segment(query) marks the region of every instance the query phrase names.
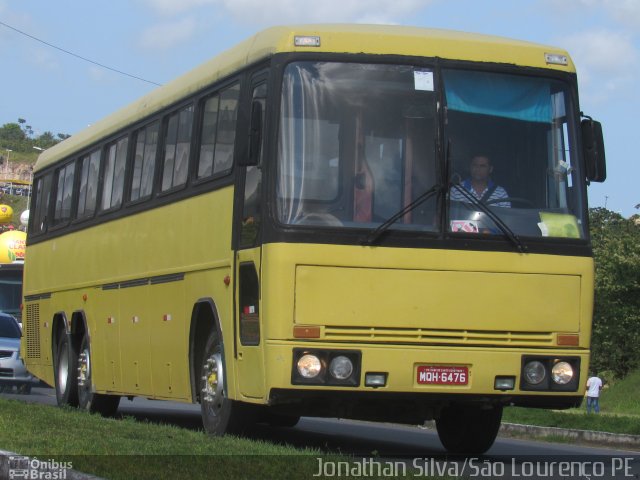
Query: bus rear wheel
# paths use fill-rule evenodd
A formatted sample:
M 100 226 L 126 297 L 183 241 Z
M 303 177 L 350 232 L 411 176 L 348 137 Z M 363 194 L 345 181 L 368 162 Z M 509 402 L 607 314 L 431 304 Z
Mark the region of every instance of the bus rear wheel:
M 98 413 L 104 416 L 114 416 L 119 406 L 120 396 L 99 394 L 92 391 L 92 371 L 89 338 L 85 335 L 82 341 L 77 363 L 78 397 L 79 408 L 92 413 Z
M 502 406 L 485 409 L 478 407 L 453 405 L 443 409 L 439 417 L 436 421 L 436 426 L 439 438 L 444 447 L 451 453 L 468 454 L 473 454 L 477 455 L 485 453 L 493 444 L 497 435 L 500 426 L 502 415 Z
M 67 406 L 78 407 L 77 365 L 77 356 L 69 337 L 63 330 L 58 337 L 55 353 L 55 374 L 54 378 L 57 404 L 60 406 Z
M 226 434 L 243 435 L 254 422 L 253 409 L 248 405 L 232 400 L 227 396 L 222 344 L 216 332 L 212 332 L 208 339 L 201 364 L 200 397 L 201 410 L 203 425 L 206 432 L 212 435 L 219 436 Z

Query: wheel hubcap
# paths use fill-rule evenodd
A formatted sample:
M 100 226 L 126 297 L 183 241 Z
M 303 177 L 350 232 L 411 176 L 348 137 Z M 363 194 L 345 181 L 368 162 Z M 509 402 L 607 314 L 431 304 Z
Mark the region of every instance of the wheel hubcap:
M 202 401 L 215 416 L 221 410 L 224 396 L 224 377 L 221 354 L 217 353 L 213 353 L 207 360 L 204 366 L 202 380 L 203 380 L 202 397 Z
M 91 370 L 90 372 L 90 358 L 88 349 L 85 349 L 80 355 L 78 361 L 78 386 L 81 388 L 85 388 L 89 387 Z

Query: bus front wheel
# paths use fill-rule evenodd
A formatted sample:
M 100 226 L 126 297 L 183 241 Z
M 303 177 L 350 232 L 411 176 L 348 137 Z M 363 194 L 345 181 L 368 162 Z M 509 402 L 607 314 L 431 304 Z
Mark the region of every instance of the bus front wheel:
M 444 408 L 436 422 L 436 426 L 439 438 L 444 447 L 451 453 L 470 454 L 483 454 L 493 445 L 500 426 L 502 415 L 502 407 L 498 406 L 490 408 L 484 408 L 469 406 L 452 405 Z
M 92 369 L 89 338 L 85 335 L 82 341 L 77 363 L 78 395 L 79 408 L 93 413 L 98 413 L 106 417 L 115 415 L 119 406 L 120 396 L 112 395 L 99 394 L 92 391 Z
M 77 356 L 69 337 L 63 330 L 58 337 L 55 353 L 55 387 L 57 404 L 60 406 L 67 406 L 78 407 L 77 367 Z
M 217 333 L 213 332 L 208 339 L 201 364 L 200 399 L 202 419 L 204 428 L 207 433 L 217 436 L 228 434 L 242 435 L 251 426 L 253 418 L 251 406 L 229 399 L 227 395 L 222 345 Z

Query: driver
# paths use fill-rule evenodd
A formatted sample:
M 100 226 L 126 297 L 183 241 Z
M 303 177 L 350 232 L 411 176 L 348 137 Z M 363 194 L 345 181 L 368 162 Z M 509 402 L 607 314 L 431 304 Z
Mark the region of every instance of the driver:
M 476 155 L 471 159 L 470 166 L 470 178 L 465 179 L 459 186 L 463 188 L 481 202 L 490 204 L 493 206 L 511 208 L 511 202 L 507 201 L 499 201 L 502 199 L 508 199 L 508 194 L 504 188 L 494 183 L 490 177 L 493 167 L 488 156 L 484 155 Z M 456 188 L 450 189 L 450 200 L 457 201 L 463 202 L 468 201 L 463 194 Z

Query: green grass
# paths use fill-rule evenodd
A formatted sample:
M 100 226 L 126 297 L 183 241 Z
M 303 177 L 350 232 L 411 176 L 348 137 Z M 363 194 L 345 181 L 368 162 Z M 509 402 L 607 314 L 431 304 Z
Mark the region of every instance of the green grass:
M 73 469 L 110 479 L 150 479 L 197 478 L 248 479 L 313 478 L 318 468 L 318 458 L 328 461 L 353 462 L 357 459 L 313 449 L 304 449 L 252 439 L 233 437 L 210 437 L 203 432 L 166 425 L 137 421 L 131 418 L 116 420 L 88 414 L 72 409 L 25 403 L 0 398 L 0 448 L 44 461 L 52 459 L 58 462 L 71 462 Z M 640 371 L 633 373 L 623 380 L 610 383 L 601 395 L 601 415 L 587 415 L 583 409 L 553 411 L 512 407 L 505 409 L 503 421 L 507 422 L 640 435 L 640 406 L 637 398 L 640 391 Z
M 613 381 L 606 385 L 602 392 L 600 402 L 601 412 L 631 415 L 636 415 L 640 417 L 640 370 L 637 370 L 627 375 L 623 380 Z
M 67 465 L 74 470 L 112 480 L 181 479 L 218 479 L 225 480 L 248 479 L 313 479 L 319 471 L 319 461 L 333 464 L 333 468 L 342 468 L 341 478 L 389 478 L 388 472 L 404 461 L 379 458 L 376 452 L 371 452 L 366 461 L 378 464 L 373 468 L 361 458 L 324 452 L 318 449 L 298 448 L 257 440 L 230 436 L 212 437 L 200 431 L 136 420 L 132 418 L 107 419 L 70 408 L 60 408 L 0 398 L 0 449 L 20 454 L 51 464 L 53 460 L 59 465 Z M 411 464 L 407 464 L 405 478 L 413 478 L 416 472 Z M 453 477 L 426 477 L 421 474 L 421 478 L 449 480 Z M 370 468 L 367 475 L 362 474 L 362 468 Z
M 609 381 L 601 393 L 600 402 L 600 415 L 587 415 L 584 401 L 581 408 L 558 411 L 512 407 L 505 409 L 503 417 L 503 422 L 555 427 L 574 429 L 591 430 L 624 434 L 640 435 L 640 370 L 631 373 L 621 380 L 615 380 Z
M 73 469 L 111 479 L 217 478 L 230 479 L 312 478 L 317 469 L 318 458 L 348 461 L 348 457 L 328 456 L 318 450 L 293 448 L 266 442 L 234 437 L 211 437 L 202 432 L 138 421 L 126 418 L 122 420 L 108 419 L 74 410 L 0 399 L 0 448 L 41 460 L 54 459 L 58 462 L 71 462 Z
M 318 458 L 328 461 L 355 462 L 354 458 L 324 452 L 316 449 L 303 449 L 252 439 L 232 437 L 212 437 L 198 431 L 140 421 L 128 418 L 122 420 L 108 419 L 71 409 L 19 402 L 0 398 L 0 448 L 43 460 L 54 459 L 58 462 L 72 462 L 73 469 L 110 479 L 150 479 L 197 478 L 247 479 L 312 478 L 317 471 Z M 631 374 L 623 380 L 609 383 L 602 393 L 600 415 L 587 415 L 583 408 L 564 411 L 552 411 L 511 407 L 505 410 L 503 421 L 507 422 L 640 435 L 640 408 L 638 398 L 640 390 L 640 371 Z

